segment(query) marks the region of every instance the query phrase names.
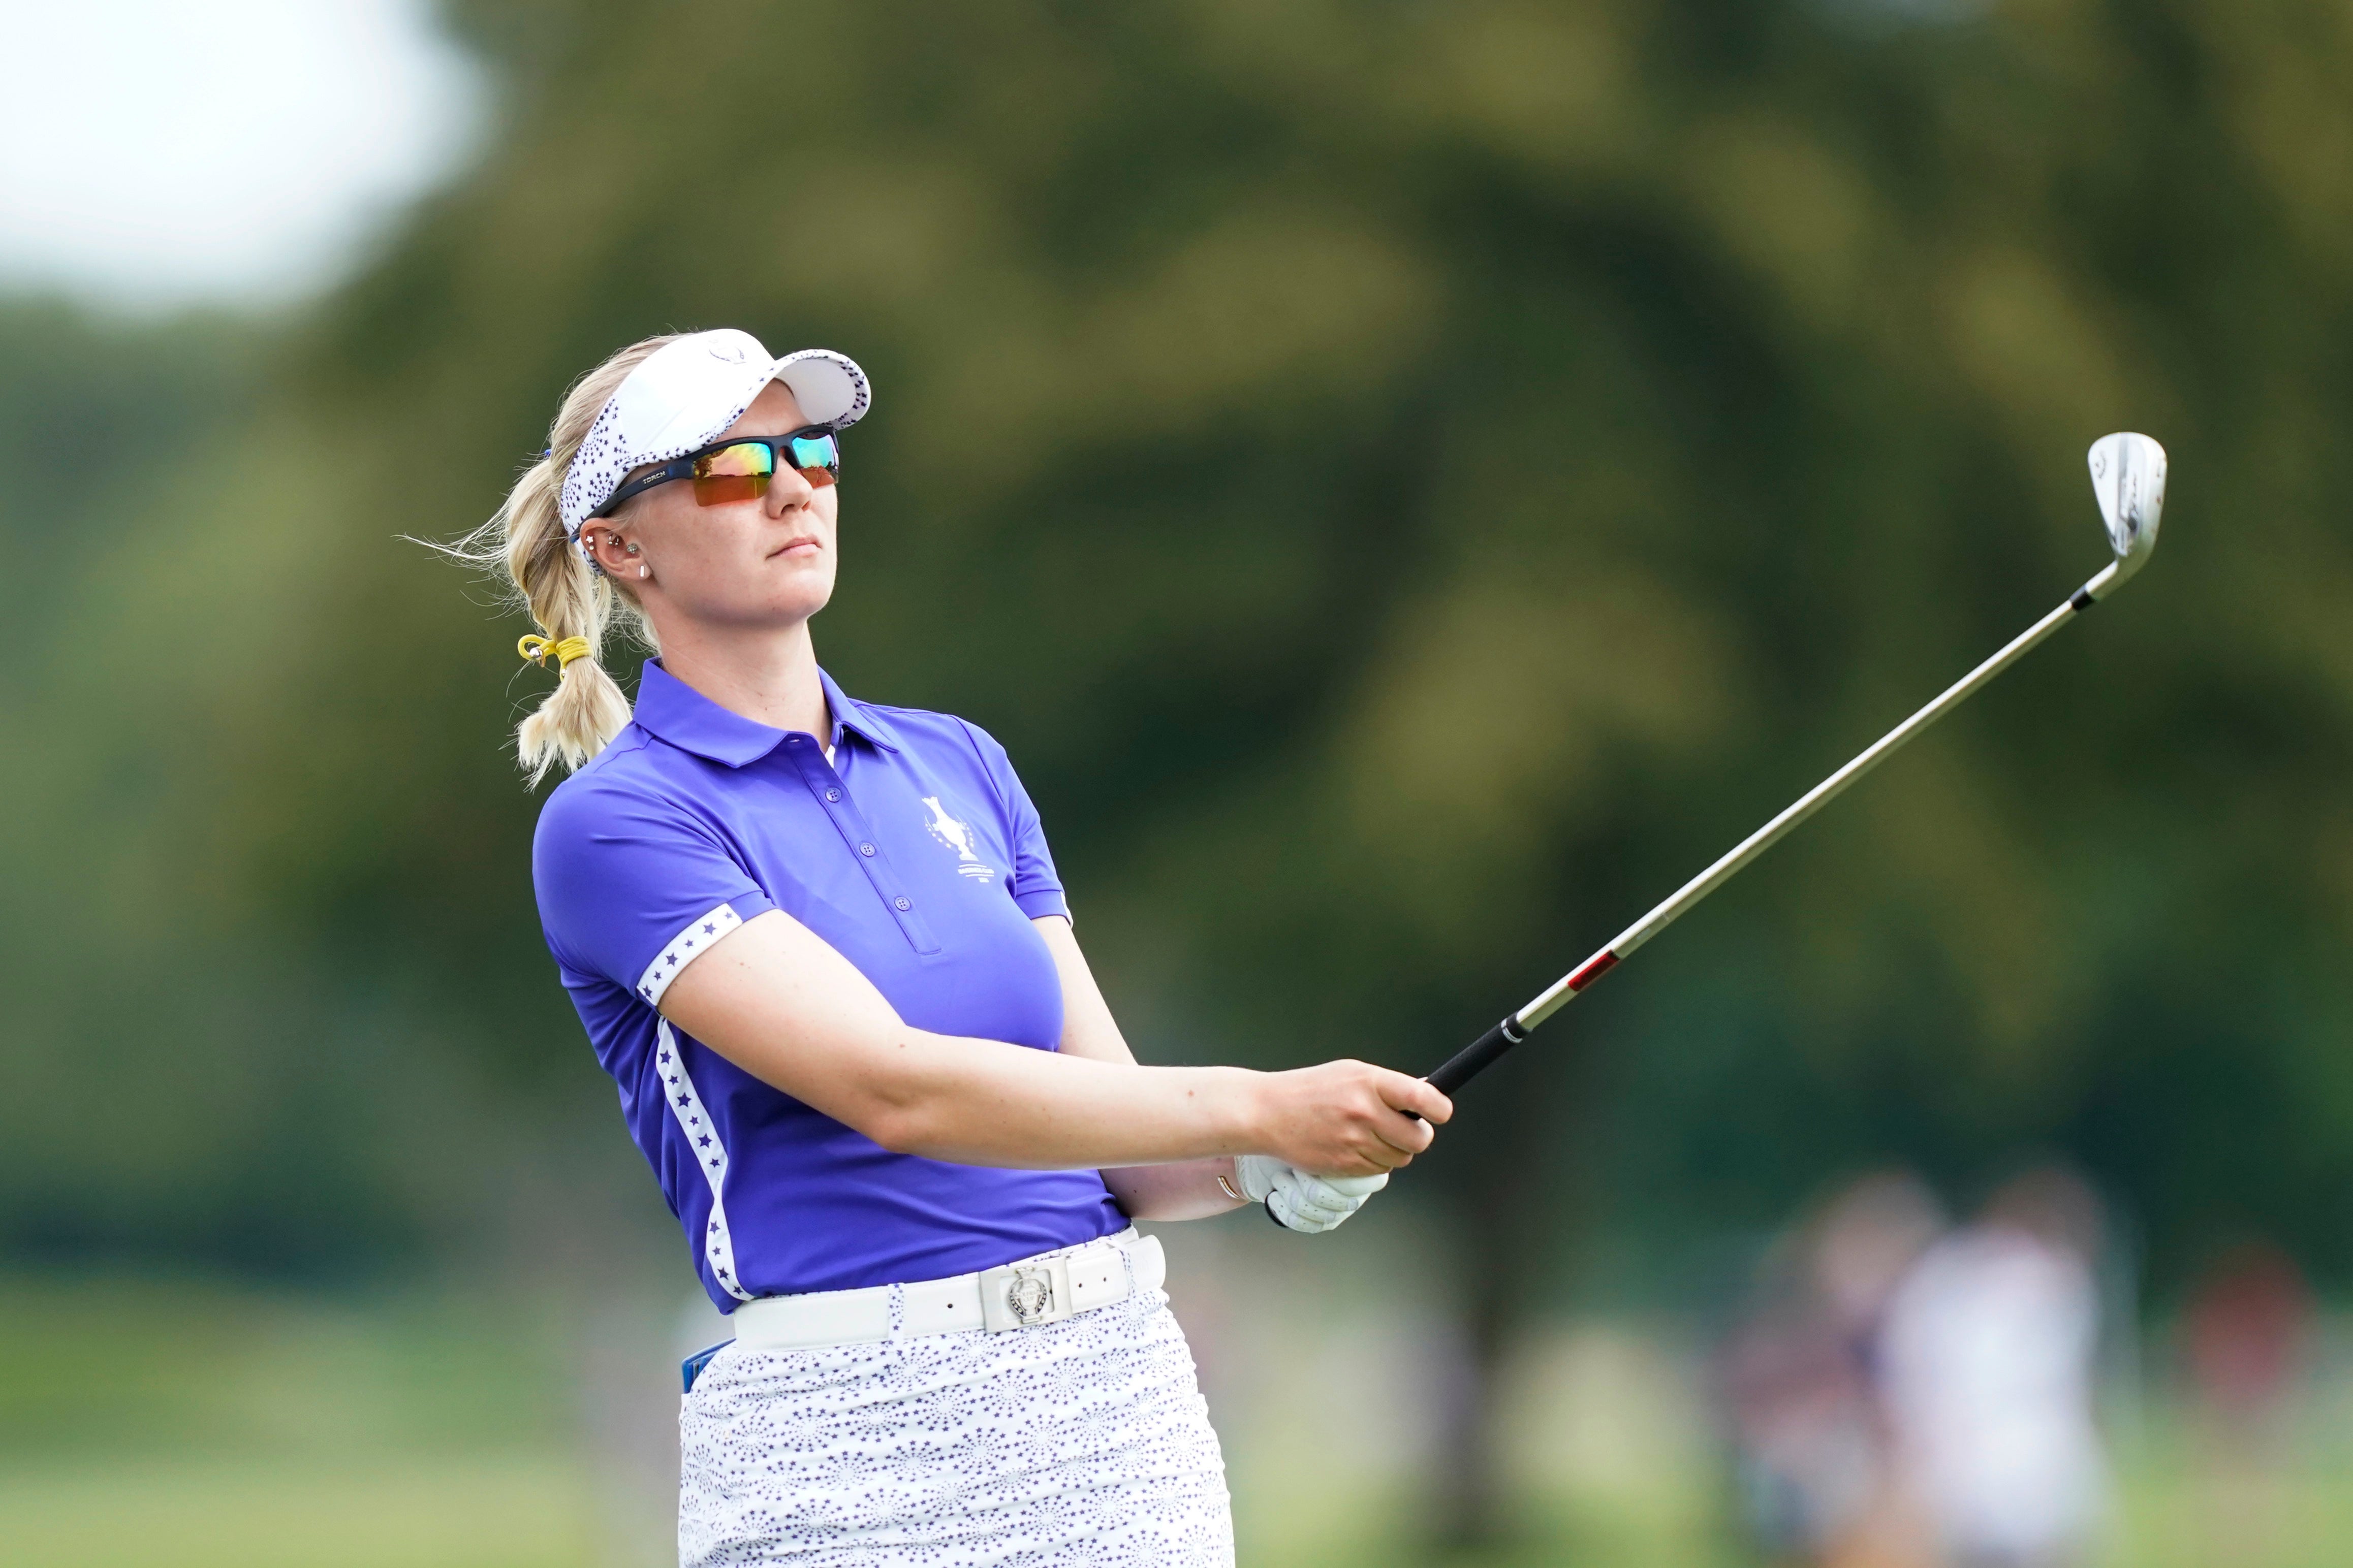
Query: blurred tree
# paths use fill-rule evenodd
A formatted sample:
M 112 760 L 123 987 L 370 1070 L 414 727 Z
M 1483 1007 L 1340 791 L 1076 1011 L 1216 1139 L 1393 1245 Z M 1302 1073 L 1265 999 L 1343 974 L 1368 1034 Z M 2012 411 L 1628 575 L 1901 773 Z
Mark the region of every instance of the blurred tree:
M 877 413 L 850 437 L 843 587 L 818 640 L 852 691 L 963 712 L 1005 739 L 1046 811 L 1090 946 L 1147 1055 L 1284 1064 L 1344 1052 L 1419 1068 L 1440 1058 L 2038 613 L 2102 562 L 2081 453 L 2106 429 L 2149 429 L 2175 458 L 2167 549 L 2128 596 L 2015 674 L 1465 1096 L 1462 1122 L 1399 1193 L 1442 1204 L 1485 1356 L 1541 1299 L 1615 1283 L 1577 1273 L 1571 1240 L 1771 1222 L 1832 1171 L 1892 1155 L 1961 1176 L 2021 1140 L 2067 1146 L 2144 1215 L 2163 1270 L 2246 1215 L 2342 1279 L 2353 1174 L 2353 815 L 2340 784 L 2353 747 L 2353 557 L 2343 525 L 2353 293 L 2353 21 L 2337 9 L 2198 0 L 2036 0 L 1985 15 L 1855 0 L 1742 6 L 1710 1 L 826 7 L 541 1 L 450 13 L 509 81 L 506 130 L 478 167 L 289 342 L 236 452 L 78 607 L 58 647 L 132 624 L 185 654 L 97 659 L 48 732 L 84 779 L 147 786 L 53 801 L 48 822 L 124 840 L 162 951 L 265 942 L 233 995 L 318 992 L 308 1027 L 361 1005 L 519 1095 L 587 1071 L 539 944 L 524 868 L 533 807 L 497 753 L 517 700 L 512 636 L 398 532 L 450 533 L 489 511 L 575 374 L 645 331 L 728 323 L 851 352 L 876 375 Z M 82 936 L 47 1034 L 83 1093 L 107 951 Z M 1474 1405 L 1442 1482 L 1457 1534 L 1496 1527 Z M 241 1022 L 204 1036 L 219 1064 L 343 1046 L 250 1047 Z

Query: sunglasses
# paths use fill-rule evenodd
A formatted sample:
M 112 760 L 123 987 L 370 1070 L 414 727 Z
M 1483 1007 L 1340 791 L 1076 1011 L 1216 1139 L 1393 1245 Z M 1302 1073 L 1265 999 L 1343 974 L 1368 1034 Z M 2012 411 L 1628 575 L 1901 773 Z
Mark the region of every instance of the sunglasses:
M 607 518 L 624 502 L 649 489 L 677 479 L 691 479 L 697 506 L 711 507 L 762 497 L 781 462 L 797 471 L 815 488 L 837 483 L 840 466 L 838 435 L 830 426 L 813 426 L 776 437 L 740 437 L 725 440 L 675 459 L 620 488 L 592 517 Z

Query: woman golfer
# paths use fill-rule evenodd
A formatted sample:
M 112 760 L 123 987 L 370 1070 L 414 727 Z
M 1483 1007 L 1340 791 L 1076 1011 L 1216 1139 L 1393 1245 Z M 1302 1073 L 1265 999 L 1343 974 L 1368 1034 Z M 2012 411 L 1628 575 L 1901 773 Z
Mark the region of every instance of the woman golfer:
M 459 553 L 503 567 L 543 631 L 524 655 L 558 662 L 560 684 L 519 731 L 521 760 L 535 780 L 559 761 L 573 770 L 539 816 L 533 870 L 548 946 L 642 1149 L 736 1338 L 694 1372 L 681 1411 L 681 1557 L 685 1563 L 1229 1563 L 1233 1552 L 1221 1461 L 1181 1333 L 1166 1307 L 1161 1249 L 1129 1221 L 1196 1218 L 1256 1201 L 1294 1230 L 1329 1229 L 1430 1142 L 1450 1102 L 1419 1079 L 1351 1061 L 1281 1073 L 1136 1066 L 1081 954 L 1039 817 L 1001 746 L 959 718 L 860 702 L 818 668 L 808 626 L 836 586 L 841 434 L 869 408 L 867 378 L 847 357 L 816 349 L 776 358 L 744 331 L 723 330 L 637 342 L 581 379 L 562 405 L 545 453 Z M 597 659 L 603 630 L 619 613 L 653 646 L 633 712 Z

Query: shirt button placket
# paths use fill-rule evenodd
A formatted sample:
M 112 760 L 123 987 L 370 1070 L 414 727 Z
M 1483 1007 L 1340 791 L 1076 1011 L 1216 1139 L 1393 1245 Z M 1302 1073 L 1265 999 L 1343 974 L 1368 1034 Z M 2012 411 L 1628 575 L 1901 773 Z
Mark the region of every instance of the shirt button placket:
M 866 835 L 866 826 L 854 803 L 848 801 L 836 772 L 826 765 L 821 751 L 805 744 L 806 736 L 787 735 L 787 743 L 794 761 L 814 795 L 818 797 L 846 839 L 854 843 L 873 889 L 895 913 L 903 933 L 919 952 L 936 952 L 938 946 L 914 915 L 912 898 L 894 891 L 887 885 L 891 878 L 876 842 Z

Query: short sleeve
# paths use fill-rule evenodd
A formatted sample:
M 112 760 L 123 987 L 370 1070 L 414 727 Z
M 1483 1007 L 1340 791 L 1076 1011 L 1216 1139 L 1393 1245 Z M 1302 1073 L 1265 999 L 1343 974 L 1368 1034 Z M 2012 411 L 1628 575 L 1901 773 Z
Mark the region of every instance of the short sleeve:
M 1008 889 L 1018 906 L 1031 919 L 1051 916 L 1071 917 L 1065 892 L 1053 863 L 1039 813 L 1015 772 L 1004 748 L 987 732 L 961 720 L 996 790 L 1006 817 L 1007 837 L 1014 856 Z
M 533 842 L 533 879 L 544 932 L 557 962 L 575 971 L 600 975 L 654 1006 L 679 973 L 736 927 L 775 906 L 717 834 L 685 806 L 634 789 L 613 787 L 589 774 L 557 790 L 542 811 Z

